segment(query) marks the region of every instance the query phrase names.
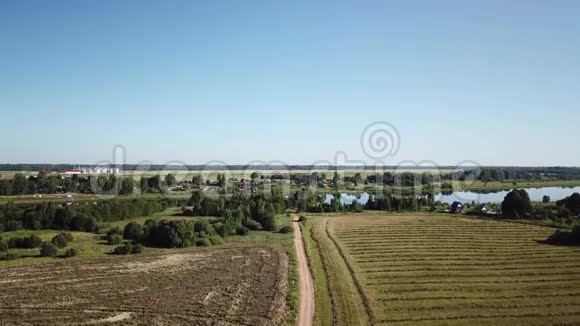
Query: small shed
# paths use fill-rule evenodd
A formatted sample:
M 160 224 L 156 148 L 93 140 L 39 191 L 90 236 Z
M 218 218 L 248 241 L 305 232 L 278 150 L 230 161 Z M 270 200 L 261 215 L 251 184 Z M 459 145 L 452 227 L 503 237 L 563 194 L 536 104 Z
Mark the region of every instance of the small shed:
M 451 205 L 451 207 L 450 212 L 453 214 L 462 214 L 464 211 L 464 204 L 460 202 L 456 201 Z
M 242 179 L 241 180 L 239 184 L 239 189 L 243 191 L 247 189 L 250 185 L 250 182 L 248 180 Z
M 491 210 L 484 204 L 480 204 L 479 206 L 478 204 L 476 211 L 481 214 L 488 214 Z

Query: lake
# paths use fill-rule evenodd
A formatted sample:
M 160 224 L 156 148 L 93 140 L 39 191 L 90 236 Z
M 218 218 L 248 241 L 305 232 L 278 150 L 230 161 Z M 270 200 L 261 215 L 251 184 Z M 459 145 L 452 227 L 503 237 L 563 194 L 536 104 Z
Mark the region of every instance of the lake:
M 451 204 L 455 201 L 458 201 L 466 203 L 476 202 L 477 203 L 501 203 L 509 191 L 484 192 L 468 191 L 457 191 L 447 194 L 439 193 L 435 195 L 435 201 Z M 555 201 L 563 199 L 576 192 L 580 193 L 580 187 L 544 187 L 540 188 L 524 188 L 529 194 L 531 201 L 541 202 L 545 194 L 550 197 L 551 201 Z M 365 192 L 356 194 L 354 193 L 341 193 L 341 204 L 346 205 L 352 204 L 355 200 L 364 205 L 369 201 L 369 194 Z M 330 204 L 334 196 L 331 194 L 326 194 L 325 202 Z

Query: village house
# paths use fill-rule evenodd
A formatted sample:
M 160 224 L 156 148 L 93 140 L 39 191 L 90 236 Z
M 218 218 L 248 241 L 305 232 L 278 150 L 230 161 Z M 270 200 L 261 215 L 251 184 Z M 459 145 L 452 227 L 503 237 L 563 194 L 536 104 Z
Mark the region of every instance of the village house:
M 450 212 L 453 214 L 462 214 L 464 211 L 464 204 L 460 202 L 456 201 L 451 205 L 451 207 Z

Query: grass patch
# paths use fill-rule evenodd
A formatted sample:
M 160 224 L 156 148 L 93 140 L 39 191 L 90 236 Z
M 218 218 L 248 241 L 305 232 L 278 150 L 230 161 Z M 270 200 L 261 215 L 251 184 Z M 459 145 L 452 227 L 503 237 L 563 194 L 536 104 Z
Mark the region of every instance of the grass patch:
M 327 229 L 343 251 L 343 256 L 352 266 L 351 271 L 360 280 L 378 324 L 415 324 L 428 325 L 451 324 L 490 325 L 499 323 L 530 324 L 571 324 L 580 314 L 580 248 L 550 246 L 539 244 L 535 240 L 544 239 L 553 232 L 552 228 L 526 224 L 520 224 L 491 220 L 473 219 L 449 215 L 411 214 L 384 215 L 374 214 L 359 214 L 355 216 L 338 216 L 327 219 L 331 226 Z
M 314 324 L 318 326 L 329 326 L 333 325 L 334 317 L 332 302 L 329 291 L 329 287 L 325 269 L 319 249 L 317 241 L 313 239 L 311 231 L 313 224 L 317 220 L 309 220 L 303 224 L 302 229 L 307 257 L 308 257 L 311 273 L 314 279 L 315 295 L 315 319 Z

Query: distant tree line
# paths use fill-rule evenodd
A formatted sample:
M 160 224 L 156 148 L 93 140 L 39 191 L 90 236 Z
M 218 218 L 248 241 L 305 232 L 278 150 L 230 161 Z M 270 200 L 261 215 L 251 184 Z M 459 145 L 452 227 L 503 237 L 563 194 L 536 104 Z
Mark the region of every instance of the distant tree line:
M 360 212 L 364 209 L 369 210 L 392 211 L 417 211 L 427 209 L 432 207 L 434 198 L 433 193 L 429 191 L 429 188 L 425 188 L 420 193 L 416 193 L 414 189 L 403 191 L 394 192 L 393 188 L 388 187 L 384 187 L 382 193 L 370 193 L 368 201 L 363 207 L 360 202 L 356 200 L 349 204 L 343 204 L 341 201 L 341 195 L 339 192 L 333 193 L 330 203 L 327 202 L 326 195 L 314 194 L 310 189 L 304 189 L 294 194 L 290 199 L 290 206 L 298 208 L 298 210 L 307 212 L 316 213 L 343 212 Z
M 78 175 L 74 175 L 67 177 L 58 174 L 50 175 L 41 172 L 36 176 L 31 176 L 27 177 L 20 173 L 15 174 L 14 178 L 0 180 L 0 196 L 36 194 L 76 193 L 91 194 L 122 194 L 127 195 L 134 193 L 134 182 L 132 177 L 119 177 L 114 175 L 104 176 L 92 176 L 82 177 Z
M 580 180 L 580 168 L 562 168 L 558 167 L 550 168 L 536 168 L 508 167 L 486 168 L 484 167 L 451 172 L 442 173 L 437 171 L 431 172 L 407 172 L 395 173 L 388 171 L 376 174 L 368 174 L 363 178 L 362 173 L 358 172 L 351 176 L 341 176 L 338 170 L 333 172 L 332 183 L 336 186 L 342 183 L 351 183 L 355 185 L 366 184 L 377 184 L 386 185 L 394 187 L 415 187 L 432 184 L 435 182 L 440 182 L 447 188 L 443 191 L 452 191 L 451 181 L 456 181 L 477 180 L 485 183 L 490 182 L 501 182 L 509 180 L 515 182 L 522 180 L 526 181 L 543 180 Z M 327 174 L 323 172 L 314 172 L 310 174 L 292 174 L 288 177 L 299 185 L 314 185 L 323 181 L 327 180 Z
M 131 199 L 119 200 L 115 199 L 81 203 L 74 205 L 62 205 L 52 202 L 45 202 L 40 204 L 21 206 L 10 203 L 0 206 L 0 231 L 11 231 L 21 229 L 51 229 L 81 231 L 91 232 L 96 230 L 97 222 L 106 221 L 113 221 L 142 216 L 147 216 L 164 210 L 171 206 L 179 206 L 185 203 L 179 200 L 161 199 Z

